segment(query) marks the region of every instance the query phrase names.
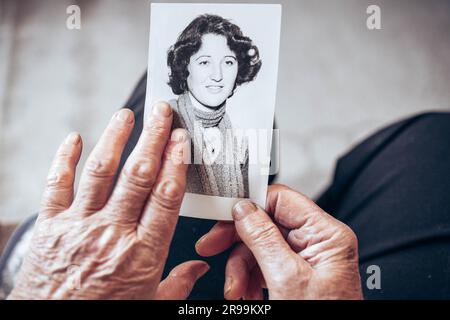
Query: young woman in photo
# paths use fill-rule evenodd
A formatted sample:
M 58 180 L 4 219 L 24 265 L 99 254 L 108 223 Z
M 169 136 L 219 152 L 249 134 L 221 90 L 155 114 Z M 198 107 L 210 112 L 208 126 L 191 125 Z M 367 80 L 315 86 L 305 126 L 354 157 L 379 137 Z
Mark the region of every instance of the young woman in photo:
M 249 38 L 244 35 L 238 26 L 219 16 L 206 14 L 195 18 L 179 36 L 175 44 L 168 50 L 167 63 L 170 69 L 169 84 L 174 94 L 178 95 L 178 99 L 170 101 L 174 114 L 174 128 L 186 128 L 191 137 L 191 164 L 188 170 L 188 181 L 187 192 L 207 195 L 238 198 L 249 198 L 248 173 L 249 156 L 247 139 L 239 139 L 232 134 L 232 124 L 226 110 L 226 102 L 235 92 L 238 86 L 254 80 L 261 67 L 261 62 L 258 49 Z

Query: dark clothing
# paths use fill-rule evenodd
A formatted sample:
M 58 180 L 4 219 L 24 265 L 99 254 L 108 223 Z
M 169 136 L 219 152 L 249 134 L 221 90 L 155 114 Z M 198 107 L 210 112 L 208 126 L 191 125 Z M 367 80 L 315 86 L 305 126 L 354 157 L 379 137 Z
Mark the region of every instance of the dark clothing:
M 338 161 L 334 179 L 330 187 L 317 201 L 323 209 L 351 227 L 358 236 L 362 284 L 365 298 L 371 299 L 384 298 L 450 298 L 450 113 L 427 113 L 393 124 L 371 136 Z M 195 254 L 195 242 L 214 225 L 215 221 L 180 217 L 173 240 L 164 275 L 178 264 L 191 259 L 204 259 Z M 191 295 L 192 299 L 223 299 L 224 271 L 228 252 L 205 260 L 211 265 L 210 271 L 199 281 Z M 126 105 L 134 111 L 136 118 L 136 125 L 122 157 L 121 167 L 135 145 L 141 133 L 145 98 L 146 78 L 145 75 Z M 381 268 L 381 289 L 368 290 L 366 284 L 367 266 L 376 264 Z
M 325 210 L 351 227 L 359 239 L 360 269 L 363 280 L 367 278 L 366 270 L 369 265 L 378 265 L 381 269 L 381 290 L 367 290 L 363 281 L 365 298 L 400 298 L 404 299 L 433 298 L 450 298 L 450 113 L 426 113 L 402 121 L 387 127 L 372 136 L 356 147 L 338 161 L 333 183 L 319 199 L 317 203 Z

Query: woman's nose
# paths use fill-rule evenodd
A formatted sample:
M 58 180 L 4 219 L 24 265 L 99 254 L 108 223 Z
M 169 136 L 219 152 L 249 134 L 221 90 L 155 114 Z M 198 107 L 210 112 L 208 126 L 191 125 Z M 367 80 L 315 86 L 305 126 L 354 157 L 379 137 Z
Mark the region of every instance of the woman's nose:
M 213 65 L 212 71 L 210 77 L 213 81 L 219 82 L 221 81 L 223 76 L 222 73 L 222 69 L 220 65 Z

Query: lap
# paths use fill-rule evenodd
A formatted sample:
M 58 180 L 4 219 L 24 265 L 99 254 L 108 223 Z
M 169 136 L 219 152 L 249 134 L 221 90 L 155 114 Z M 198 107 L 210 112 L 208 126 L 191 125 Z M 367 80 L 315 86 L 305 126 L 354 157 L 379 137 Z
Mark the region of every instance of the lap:
M 381 290 L 369 290 L 364 286 L 366 298 L 450 298 L 450 250 L 450 204 L 449 200 L 450 180 L 450 113 L 427 113 L 401 121 L 382 130 L 367 139 L 338 161 L 333 182 L 328 190 L 318 199 L 318 204 L 336 217 L 350 226 L 358 236 L 362 277 L 364 279 L 366 267 L 373 264 L 380 266 L 383 284 Z

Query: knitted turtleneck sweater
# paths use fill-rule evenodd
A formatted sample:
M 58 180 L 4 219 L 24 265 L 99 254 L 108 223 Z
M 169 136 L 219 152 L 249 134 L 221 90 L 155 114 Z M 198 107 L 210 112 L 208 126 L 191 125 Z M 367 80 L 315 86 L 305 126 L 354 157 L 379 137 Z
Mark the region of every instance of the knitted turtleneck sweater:
M 171 100 L 170 104 L 174 111 L 174 128 L 184 128 L 189 132 L 191 139 L 191 163 L 188 168 L 187 187 L 186 192 L 217 196 L 239 198 L 249 198 L 248 177 L 248 148 L 246 139 L 239 139 L 233 135 L 231 122 L 226 112 L 226 103 L 217 108 L 209 110 L 201 110 L 193 106 L 189 94 L 185 93 L 179 96 L 178 100 Z

